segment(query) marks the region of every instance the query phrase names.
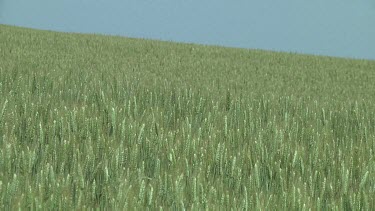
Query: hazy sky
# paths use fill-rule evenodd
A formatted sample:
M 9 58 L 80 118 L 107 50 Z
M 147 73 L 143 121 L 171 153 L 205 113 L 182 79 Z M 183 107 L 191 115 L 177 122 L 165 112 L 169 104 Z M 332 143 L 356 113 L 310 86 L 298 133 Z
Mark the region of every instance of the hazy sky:
M 0 0 L 0 23 L 28 27 L 60 31 L 109 34 L 140 38 L 146 38 L 184 42 L 271 50 L 346 57 L 370 59 L 375 60 L 375 0 L 286 0 L 281 1 L 269 0 L 237 0 L 233 1 L 213 0 Z

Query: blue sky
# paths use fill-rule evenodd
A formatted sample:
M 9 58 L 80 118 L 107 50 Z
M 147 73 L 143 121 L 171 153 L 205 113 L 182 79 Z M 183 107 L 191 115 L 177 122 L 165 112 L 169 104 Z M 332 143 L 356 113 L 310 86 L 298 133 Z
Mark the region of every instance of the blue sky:
M 239 0 L 233 1 L 211 0 L 31 0 L 0 0 L 0 23 L 35 28 L 70 32 L 93 33 L 117 35 L 140 38 L 146 38 L 181 42 L 238 47 L 334 56 L 367 59 L 375 60 L 375 0 L 286 0 L 282 1 L 262 0 Z

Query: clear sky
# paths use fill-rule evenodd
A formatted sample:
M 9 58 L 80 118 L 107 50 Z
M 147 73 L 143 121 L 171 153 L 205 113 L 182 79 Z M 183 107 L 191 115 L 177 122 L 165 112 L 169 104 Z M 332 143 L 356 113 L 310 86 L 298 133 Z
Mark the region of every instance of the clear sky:
M 281 1 L 271 0 L 156 0 L 0 0 L 0 23 L 42 29 L 71 32 L 93 33 L 117 35 L 139 38 L 146 38 L 182 42 L 282 51 L 322 55 L 367 59 L 375 60 L 375 0 L 285 0 Z

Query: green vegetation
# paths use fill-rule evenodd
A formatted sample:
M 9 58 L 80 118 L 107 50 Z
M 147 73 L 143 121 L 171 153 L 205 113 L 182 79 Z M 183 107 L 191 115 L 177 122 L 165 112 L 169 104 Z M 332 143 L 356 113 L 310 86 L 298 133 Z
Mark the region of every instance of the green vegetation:
M 369 210 L 375 208 L 375 94 L 375 62 L 262 51 L 202 46 L 106 36 L 47 32 L 0 25 L 0 210 L 28 209 L 63 210 L 95 208 L 153 210 L 206 210 Z

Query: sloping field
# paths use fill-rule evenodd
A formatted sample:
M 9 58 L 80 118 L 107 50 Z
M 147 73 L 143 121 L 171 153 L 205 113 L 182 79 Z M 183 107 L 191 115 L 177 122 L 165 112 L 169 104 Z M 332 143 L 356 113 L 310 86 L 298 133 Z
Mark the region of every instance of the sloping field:
M 0 25 L 0 209 L 83 209 L 100 207 L 112 210 L 168 210 L 172 209 L 247 210 L 367 210 L 375 208 L 375 83 L 375 61 L 344 59 L 262 51 L 184 44 L 108 36 L 50 32 Z

